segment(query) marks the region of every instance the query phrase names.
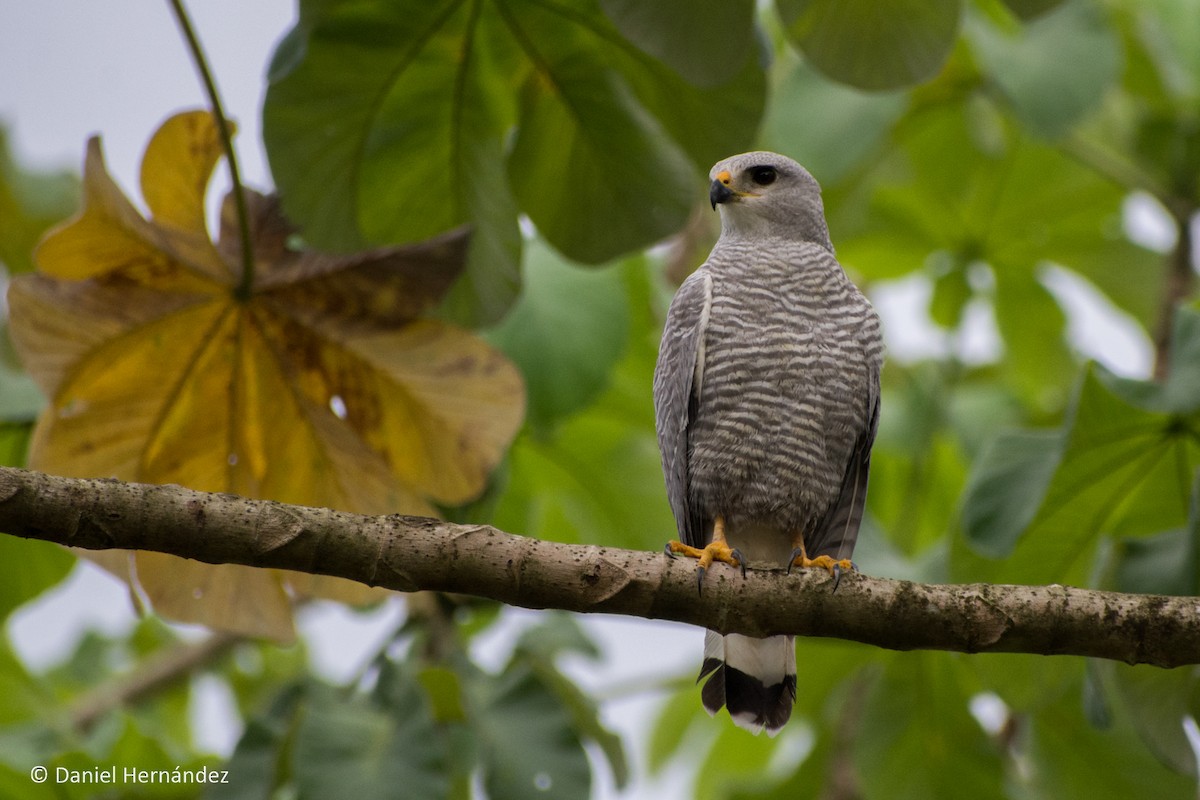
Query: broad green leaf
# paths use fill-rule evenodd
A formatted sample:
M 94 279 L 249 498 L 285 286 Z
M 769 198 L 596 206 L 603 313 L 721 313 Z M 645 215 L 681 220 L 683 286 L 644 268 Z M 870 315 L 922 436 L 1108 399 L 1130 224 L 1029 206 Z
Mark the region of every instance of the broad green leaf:
M 934 277 L 929 312 L 931 319 L 943 328 L 956 329 L 961 324 L 967 305 L 973 297 L 974 293 L 967 277 L 968 268 L 972 265 L 963 263 L 959 259 L 948 258 L 946 253 L 939 253 L 931 262 L 940 266 Z
M 659 549 L 661 544 L 674 536 L 675 526 L 666 499 L 657 444 L 653 431 L 629 425 L 626 419 L 596 411 L 586 411 L 566 421 L 547 437 L 524 433 L 513 446 L 508 489 L 499 503 L 494 524 L 506 530 L 520 530 L 526 535 L 558 541 L 593 543 L 642 549 Z
M 0 704 L 0 727 L 0 739 L 0 762 L 13 764 L 3 756 L 4 751 L 14 755 L 18 748 L 10 741 L 19 738 L 26 738 L 16 724 L 40 719 L 50 698 L 49 693 L 26 669 L 12 649 L 7 636 L 0 638 L 0 694 L 6 701 Z M 27 735 L 31 740 L 35 734 L 30 727 Z
M 715 60 L 703 42 L 674 38 L 671 63 L 720 63 L 721 80 L 698 87 L 623 36 L 593 0 L 556 5 L 526 0 L 368 2 L 305 0 L 298 23 L 276 50 L 264 112 L 264 138 L 288 211 L 316 244 L 343 248 L 418 239 L 468 221 L 476 228 L 467 270 L 469 288 L 454 293 L 448 313 L 493 322 L 515 289 L 516 213 L 526 213 L 555 247 L 574 260 L 599 263 L 662 238 L 679 228 L 703 188 L 694 161 L 713 160 L 750 141 L 762 110 L 763 76 L 747 49 L 738 56 Z M 714 108 L 725 114 L 720 125 L 712 125 Z
M 551 613 L 546 621 L 523 632 L 514 651 L 513 662 L 527 664 L 546 688 L 556 696 L 571 717 L 573 727 L 581 740 L 595 744 L 605 756 L 618 788 L 624 787 L 629 779 L 629 768 L 621 739 L 602 724 L 596 703 L 570 681 L 555 665 L 556 657 L 562 653 L 571 653 L 595 660 L 600 658 L 601 653 L 572 616 L 562 613 Z
M 648 3 L 637 0 L 600 0 L 600 7 L 625 37 L 678 72 L 693 85 L 704 87 L 718 86 L 731 80 L 755 47 L 754 4 L 751 0 L 670 0 Z
M 1197 774 L 1196 757 L 1184 728 L 1184 717 L 1200 715 L 1200 671 L 1193 665 L 1168 670 L 1144 665 L 1136 666 L 1107 662 L 1101 665 L 1111 673 L 1110 682 L 1122 703 L 1131 725 L 1151 752 L 1165 765 L 1175 772 L 1195 778 Z
M 1132 33 L 1144 48 L 1148 57 L 1158 72 L 1164 87 L 1180 109 L 1193 109 L 1200 98 L 1200 26 L 1196 22 L 1195 8 L 1191 0 L 1148 0 L 1142 3 L 1128 4 L 1134 12 Z
M 1004 0 L 1004 4 L 1017 16 L 1025 20 L 1033 19 L 1060 6 L 1065 0 Z
M 765 148 L 789 155 L 805 165 L 826 187 L 843 178 L 875 152 L 883 143 L 907 105 L 903 93 L 868 93 L 839 84 L 823 76 L 806 63 L 789 57 L 787 69 L 772 89 L 772 100 L 763 123 L 762 143 Z M 822 125 L 812 125 L 812 111 L 815 107 L 822 110 Z
M 347 251 L 371 243 L 413 242 L 470 221 L 475 228 L 464 281 L 449 298 L 446 313 L 455 319 L 479 323 L 496 320 L 516 295 L 521 242 L 516 225 L 516 210 L 503 171 L 502 137 L 512 120 L 511 102 L 504 103 L 506 54 L 486 32 L 488 21 L 462 2 L 355 3 L 307 1 L 301 4 L 300 21 L 281 43 L 273 60 L 263 115 L 264 135 L 274 177 L 284 194 L 287 213 L 302 224 L 306 238 L 320 246 Z
M 1142 746 L 1127 722 L 1119 718 L 1106 730 L 1095 730 L 1083 716 L 1077 691 L 1062 696 L 1057 702 L 1045 705 L 1027 718 L 1026 743 L 1022 754 L 1029 770 L 1026 782 L 1027 796 L 1035 800 L 1056 800 L 1067 797 L 1084 797 L 1097 800 L 1124 800 L 1131 797 L 1152 797 L 1166 800 L 1194 798 L 1196 792 L 1195 779 L 1167 770 Z
M 526 800 L 534 796 L 585 800 L 589 797 L 591 778 L 589 763 L 569 712 L 527 665 L 515 661 L 499 676 L 477 675 L 468 685 L 469 713 L 479 744 L 483 784 L 489 800 Z
M 523 631 L 516 642 L 515 652 L 545 664 L 552 665 L 558 656 L 564 654 L 574 654 L 593 660 L 600 659 L 601 653 L 596 644 L 589 638 L 575 617 L 562 612 L 548 611 L 538 624 Z
M 519 123 L 508 166 L 510 182 L 524 212 L 528 214 L 546 240 L 569 257 L 588 263 L 602 263 L 636 246 L 652 243 L 681 227 L 703 186 L 683 151 L 673 143 L 659 122 L 640 106 L 632 92 L 608 72 L 606 56 L 589 34 L 548 10 L 537 14 L 531 4 L 518 29 L 527 44 L 527 55 L 537 66 L 522 86 Z
M 1084 659 L 1064 657 L 1052 658 L 1031 654 L 994 653 L 970 659 L 968 665 L 983 691 L 994 693 L 1005 705 L 1008 713 L 1019 720 L 1028 714 L 1036 714 L 1041 707 L 1056 702 L 1066 693 L 1078 701 L 1079 694 L 1078 684 L 1084 671 Z
M 853 754 L 866 798 L 933 800 L 937 798 L 1004 798 L 1003 767 L 1000 755 L 968 711 L 969 691 L 959 658 L 947 653 L 915 652 L 891 659 L 883 674 L 867 694 Z
M 1036 515 L 994 577 L 995 581 L 1028 583 L 1077 582 L 1084 578 L 1096 543 L 1105 535 L 1142 536 L 1182 526 L 1187 519 L 1193 476 L 1200 459 L 1200 444 L 1193 432 L 1200 423 L 1195 413 L 1186 416 L 1152 412 L 1133 406 L 1112 393 L 1099 377 L 1100 367 L 1088 367 L 1068 427 L 1061 459 Z M 1006 535 L 1020 526 L 1016 520 L 998 520 L 991 524 Z M 987 483 L 977 482 L 976 498 L 987 492 Z M 997 549 L 1002 543 L 1001 535 L 991 539 Z M 1029 512 L 1022 509 L 1012 512 L 1023 517 Z M 1004 481 L 1004 472 L 997 471 L 997 479 Z
M 458 504 L 479 495 L 520 424 L 524 399 L 519 373 L 499 352 L 457 327 L 419 317 L 439 301 L 462 266 L 467 233 L 454 231 L 425 243 L 340 256 L 289 248 L 291 228 L 272 199 L 247 192 L 257 266 L 249 298 L 234 290 L 240 249 L 227 202 L 217 243 L 208 237 L 196 198 L 185 202 L 174 189 L 151 190 L 154 221 L 142 217 L 106 173 L 98 139 L 88 147 L 84 211 L 45 240 L 38 252 L 40 274 L 20 276 L 9 289 L 10 321 L 18 352 L 51 401 L 35 428 L 30 466 L 66 476 L 108 476 L 372 513 L 433 513 L 431 503 Z M 137 554 L 139 583 L 159 614 L 285 640 L 293 635 L 282 574 L 236 566 L 217 567 L 148 552 Z M 202 192 L 202 174 L 215 163 L 211 116 L 188 111 L 167 121 L 148 147 L 146 186 L 171 178 Z M 354 583 L 305 578 L 292 585 L 297 597 L 325 591 L 363 603 L 376 595 Z
M 298 795 L 309 800 L 329 798 L 381 799 L 396 797 L 399 790 L 412 796 L 433 800 L 447 796 L 448 782 L 445 770 L 447 755 L 420 684 L 400 667 L 388 664 L 382 669 L 376 694 L 382 708 L 361 699 L 348 700 L 336 692 L 316 686 L 309 692 L 295 732 L 291 768 Z
M 0 535 L 0 619 L 5 619 L 12 610 L 60 582 L 70 571 L 76 561 L 75 557 L 59 546 L 44 542 Z
M 783 780 L 768 789 L 754 785 L 733 788 L 727 796 L 731 800 L 817 800 L 826 796 L 827 788 L 834 780 L 832 776 L 837 772 L 837 759 L 842 756 L 835 731 L 824 728 L 817 730 L 815 743 L 797 768 Z
M 534 244 L 527 248 L 526 289 L 503 323 L 487 337 L 522 370 L 527 390 L 527 418 L 535 428 L 543 429 L 589 403 L 603 389 L 617 360 L 623 355 L 629 335 L 629 311 L 621 267 L 610 266 L 600 270 L 586 269 L 565 263 L 544 245 Z
M 776 0 L 789 38 L 816 68 L 835 80 L 868 90 L 887 90 L 919 83 L 933 77 L 948 57 L 957 35 L 962 4 L 957 0 L 898 0 L 882 5 L 871 0 Z
M 1113 581 L 1118 591 L 1181 596 L 1195 596 L 1200 594 L 1200 473 L 1198 473 L 1192 492 L 1188 521 L 1184 528 L 1165 532 L 1152 536 L 1121 540 L 1115 551 L 1116 562 L 1113 574 Z
M 1193 306 L 1181 306 L 1175 310 L 1166 368 L 1167 376 L 1163 384 L 1119 377 L 1106 371 L 1100 372 L 1098 376 L 1110 390 L 1130 403 L 1144 409 L 1171 414 L 1190 415 L 1200 410 L 1200 308 Z
M 728 797 L 731 792 L 739 788 L 763 789 L 770 785 L 774 776 L 767 770 L 778 748 L 791 744 L 787 735 L 774 739 L 764 736 L 756 736 L 723 720 L 710 749 L 702 758 L 705 763 L 720 762 L 721 770 L 701 771 L 692 796 L 699 800 L 716 800 Z
M 1057 431 L 1009 431 L 1000 434 L 987 446 L 974 465 L 962 500 L 962 525 L 967 540 L 977 552 L 995 558 L 1002 558 L 1010 552 L 1035 516 L 1062 458 L 1064 437 Z
M 1002 367 L 1011 387 L 1027 398 L 1031 407 L 1038 410 L 1056 410 L 1062 408 L 1069 396 L 1069 377 L 1075 373 L 1076 363 L 1069 350 L 1065 339 L 1066 317 L 1056 299 L 1038 279 L 1036 271 L 1019 264 L 1008 264 L 998 261 L 994 272 L 1001 277 L 996 280 L 993 305 L 996 322 L 1003 339 L 1005 352 Z
M 1098 105 L 1109 88 L 1118 80 L 1121 63 L 1119 40 L 1116 33 L 1106 23 L 1101 9 L 1090 3 L 1076 1 L 1063 4 L 1053 11 L 1028 22 L 1012 33 L 1000 29 L 976 15 L 966 29 L 984 73 L 996 83 L 1023 122 L 1034 132 L 1049 138 L 1061 137 L 1080 119 Z M 1060 68 L 1069 62 L 1071 69 Z

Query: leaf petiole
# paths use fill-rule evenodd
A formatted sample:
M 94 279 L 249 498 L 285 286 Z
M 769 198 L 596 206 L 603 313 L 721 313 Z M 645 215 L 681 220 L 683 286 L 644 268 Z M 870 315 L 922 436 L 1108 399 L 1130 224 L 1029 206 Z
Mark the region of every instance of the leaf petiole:
M 232 142 L 232 135 L 209 63 L 182 0 L 170 0 L 170 4 L 201 78 L 210 101 L 229 169 L 239 230 L 242 267 L 241 278 L 233 293 L 240 300 L 249 300 L 254 282 L 255 261 L 250 233 L 249 217 L 237 158 Z

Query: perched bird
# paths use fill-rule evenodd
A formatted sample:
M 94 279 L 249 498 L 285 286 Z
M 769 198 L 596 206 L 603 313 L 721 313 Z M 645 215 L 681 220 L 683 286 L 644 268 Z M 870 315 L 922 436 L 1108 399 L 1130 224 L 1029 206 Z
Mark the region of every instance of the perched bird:
M 657 431 L 668 495 L 681 540 L 668 543 L 666 552 L 699 558 L 698 583 L 715 559 L 745 568 L 784 569 L 817 566 L 839 575 L 848 568 L 863 513 L 871 450 L 878 422 L 883 347 L 878 317 L 869 302 L 847 277 L 834 255 L 817 181 L 795 161 L 771 152 L 751 152 L 722 160 L 711 169 L 710 201 L 721 213 L 721 234 L 706 262 L 681 285 L 671 304 L 661 343 L 653 386 Z M 726 706 L 735 723 L 751 731 L 775 733 L 788 721 L 796 692 L 796 663 L 793 636 L 756 638 L 707 632 L 700 678 L 708 677 L 701 700 L 711 715 Z

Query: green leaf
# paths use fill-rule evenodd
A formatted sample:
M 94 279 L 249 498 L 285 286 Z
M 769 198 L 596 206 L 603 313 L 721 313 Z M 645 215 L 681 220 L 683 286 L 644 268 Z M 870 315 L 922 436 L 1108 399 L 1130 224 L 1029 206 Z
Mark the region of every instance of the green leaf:
M 523 631 L 516 642 L 516 653 L 546 664 L 553 664 L 556 657 L 565 653 L 580 655 L 592 660 L 600 659 L 601 653 L 599 648 L 587 635 L 574 616 L 562 612 L 548 611 L 539 623 Z
M 1115 692 L 1122 702 L 1132 726 L 1149 749 L 1163 764 L 1175 772 L 1195 778 L 1197 774 L 1196 757 L 1184 730 L 1184 718 L 1190 715 L 1194 718 L 1200 713 L 1200 672 L 1194 665 L 1168 670 L 1143 665 L 1137 666 L 1106 662 Z
M 589 795 L 591 779 L 589 763 L 569 712 L 526 663 L 514 662 L 499 677 L 477 673 L 468 683 L 469 712 L 479 744 L 484 787 L 490 800 L 525 800 L 538 797 L 586 800 Z
M 1019 264 L 1007 264 L 997 261 L 994 272 L 1002 276 L 996 283 L 994 298 L 995 319 L 1004 341 L 1005 357 L 1002 366 L 1009 385 L 1026 398 L 1032 409 L 1052 411 L 1062 408 L 1069 396 L 1070 384 L 1076 372 L 1076 363 L 1069 350 L 1065 339 L 1066 317 L 1056 299 L 1038 279 L 1036 271 Z
M 79 183 L 77 176 L 65 173 L 36 173 L 25 171 L 13 161 L 9 148 L 7 131 L 0 125 L 0 276 L 6 271 L 11 275 L 33 270 L 32 252 L 42 234 L 52 225 L 70 215 L 78 207 Z
M 511 102 L 505 104 L 504 81 L 508 58 L 473 5 L 449 0 L 384 3 L 304 0 L 298 24 L 282 41 L 273 58 L 263 116 L 264 142 L 288 215 L 300 224 L 306 237 L 318 247 L 347 250 L 373 244 L 417 241 L 469 221 L 474 227 L 465 278 L 447 300 L 442 313 L 459 321 L 484 322 L 497 320 L 517 293 L 520 244 L 515 205 L 504 177 L 502 139 L 512 120 Z
M 975 463 L 963 497 L 962 525 L 967 540 L 978 553 L 1001 559 L 1009 553 L 1034 518 L 1062 457 L 1063 437 L 1059 431 L 1008 431 L 997 436 L 985 449 Z
M 0 535 L 0 619 L 4 619 L 16 608 L 57 584 L 69 573 L 76 562 L 76 558 L 69 552 L 57 545 L 46 542 Z
M 892 800 L 950 798 L 1004 798 L 1002 760 L 968 710 L 969 695 L 960 663 L 953 654 L 916 652 L 890 660 L 884 674 L 868 693 L 853 754 L 866 797 L 887 797 Z
M 933 77 L 947 59 L 957 35 L 962 3 L 957 0 L 897 0 L 884 4 L 868 0 L 777 0 L 777 5 L 790 39 L 817 69 L 835 80 L 868 90 L 887 90 L 919 83 Z
M 1090 3 L 1076 1 L 1063 4 L 1052 12 L 1028 22 L 1012 34 L 989 24 L 979 14 L 972 18 L 975 23 L 966 27 L 987 78 L 996 83 L 1017 114 L 1032 131 L 1049 138 L 1061 137 L 1086 114 L 1098 106 L 1108 89 L 1118 80 L 1121 64 L 1120 45 L 1116 34 L 1106 23 L 1099 8 Z M 1071 64 L 1071 69 L 1062 69 L 1063 64 Z
M 1183 596 L 1195 596 L 1200 593 L 1200 473 L 1198 473 L 1192 492 L 1189 516 L 1186 527 L 1152 536 L 1120 541 L 1115 553 L 1116 559 L 1113 581 L 1118 591 L 1126 592 Z
M 1142 536 L 1182 526 L 1187 521 L 1193 475 L 1200 462 L 1200 444 L 1194 432 L 1200 425 L 1200 415 L 1179 416 L 1149 411 L 1131 405 L 1110 391 L 1101 378 L 1104 370 L 1093 365 L 1086 370 L 1069 425 L 1062 457 L 1035 516 L 993 579 L 1005 582 L 1078 582 L 1085 578 L 1095 543 L 1104 535 Z M 992 523 L 1001 533 L 990 538 L 996 549 L 1020 525 L 1016 520 L 998 520 Z M 987 493 L 990 485 L 981 481 L 976 484 L 976 498 Z M 1006 472 L 994 471 L 1002 489 Z M 1009 512 L 1024 517 L 1026 509 Z
M 232 754 L 223 766 L 236 780 L 209 785 L 204 794 L 205 800 L 256 800 L 269 796 L 290 778 L 287 769 L 291 744 L 290 736 L 294 731 L 298 711 L 305 693 L 305 687 L 298 684 L 290 684 L 283 687 L 266 712 L 247 720 L 242 734 Z
M 638 549 L 658 548 L 675 534 L 675 525 L 667 503 L 657 444 L 653 431 L 630 425 L 627 420 L 598 410 L 584 412 L 563 423 L 551 436 L 541 437 L 527 433 L 520 435 L 512 447 L 509 486 L 496 509 L 495 524 L 502 529 L 523 531 L 526 535 L 557 541 L 594 543 Z
M 9 422 L 0 422 L 0 465 L 16 467 L 24 467 L 26 463 L 29 444 L 31 439 L 33 423 L 32 421 L 23 423 Z
M 906 99 L 903 93 L 867 93 L 830 81 L 798 58 L 788 58 L 788 67 L 774 87 L 763 126 L 762 139 L 764 148 L 789 155 L 804 165 L 826 186 L 839 180 L 877 151 L 906 107 Z M 824 117 L 820 125 L 812 125 L 813 108 L 820 108 Z
M 1181 306 L 1175 310 L 1167 362 L 1167 377 L 1164 384 L 1119 377 L 1107 371 L 1103 371 L 1098 375 L 1109 389 L 1132 404 L 1147 410 L 1173 414 L 1190 415 L 1200 410 L 1200 308 Z
M 651 3 L 634 0 L 600 0 L 600 7 L 626 38 L 676 71 L 694 85 L 704 87 L 718 86 L 732 79 L 755 47 L 754 0 L 661 0 Z
M 527 214 L 556 248 L 574 260 L 599 263 L 662 238 L 679 228 L 704 189 L 691 158 L 728 156 L 728 146 L 749 144 L 762 110 L 765 78 L 748 53 L 721 68 L 732 77 L 718 85 L 699 88 L 622 36 L 593 0 L 564 5 L 518 0 L 510 2 L 304 0 L 299 21 L 275 52 L 264 110 L 264 140 L 288 212 L 316 245 L 344 249 L 371 243 L 413 241 L 468 221 L 475 227 L 465 284 L 449 299 L 442 312 L 458 320 L 495 321 L 516 290 L 517 212 Z M 682 60 L 696 64 L 709 55 L 691 41 L 672 51 Z M 722 111 L 721 125 L 712 125 L 714 108 Z
M 1060 6 L 1065 0 L 1004 0 L 1004 4 L 1008 7 L 1011 12 L 1020 18 L 1026 20 L 1033 19 Z
M 549 243 L 568 256 L 586 263 L 601 263 L 631 249 L 658 240 L 681 227 L 701 190 L 694 168 L 657 121 L 639 105 L 633 93 L 610 73 L 604 53 L 583 33 L 549 13 L 535 14 L 531 12 L 518 29 L 537 68 L 523 86 L 518 129 L 508 166 L 511 186 L 522 207 Z
M 596 270 L 569 265 L 543 244 L 535 243 L 527 248 L 526 289 L 502 324 L 489 335 L 489 340 L 507 354 L 523 372 L 527 393 L 526 419 L 536 428 L 545 428 L 593 400 L 606 384 L 613 367 L 625 349 L 628 338 L 630 315 L 620 266 Z
M 553 693 L 571 716 L 573 728 L 581 740 L 595 744 L 606 757 L 618 788 L 624 787 L 629 779 L 629 769 L 621 739 L 601 723 L 597 705 L 557 668 L 555 661 L 558 654 L 571 653 L 597 661 L 601 654 L 595 643 L 591 641 L 572 615 L 551 612 L 545 621 L 523 632 L 519 639 L 510 665 L 520 663 L 528 665 L 547 689 Z
M 1195 778 L 1168 771 L 1141 745 L 1128 723 L 1119 718 L 1106 730 L 1096 730 L 1083 718 L 1077 691 L 1063 695 L 1056 703 L 1045 705 L 1028 718 L 1024 756 L 1029 769 L 1028 796 L 1034 800 L 1055 800 L 1066 797 L 1084 797 L 1097 800 L 1124 800 L 1131 797 L 1153 797 L 1165 800 L 1195 798 Z
M 449 793 L 445 768 L 447 756 L 420 684 L 398 665 L 383 663 L 375 695 L 385 709 L 361 699 L 346 699 L 342 694 L 323 687 L 314 687 L 306 700 L 295 735 L 291 768 L 299 796 L 316 800 L 351 797 L 360 800 L 395 797 L 399 786 L 414 797 L 441 798 Z

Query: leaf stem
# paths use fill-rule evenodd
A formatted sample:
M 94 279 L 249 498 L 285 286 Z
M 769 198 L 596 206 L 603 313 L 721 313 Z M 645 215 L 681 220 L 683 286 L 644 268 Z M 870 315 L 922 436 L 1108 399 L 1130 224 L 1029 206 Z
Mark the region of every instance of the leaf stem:
M 255 262 L 250 232 L 249 216 L 237 158 L 233 147 L 231 131 L 209 63 L 182 0 L 170 0 L 170 4 L 209 98 L 228 165 L 240 237 L 242 268 L 240 281 L 234 291 L 235 297 L 244 301 L 250 298 L 254 281 Z

